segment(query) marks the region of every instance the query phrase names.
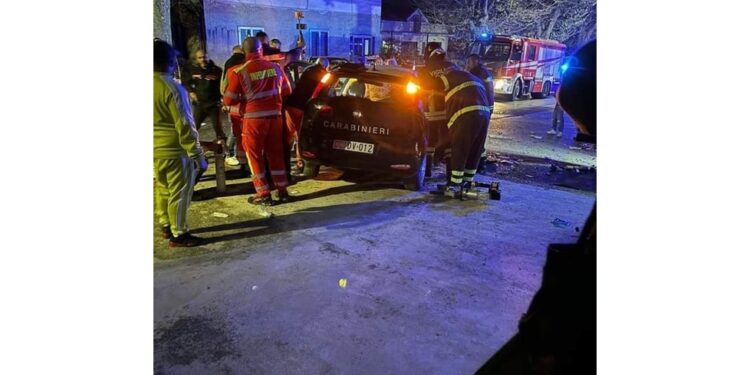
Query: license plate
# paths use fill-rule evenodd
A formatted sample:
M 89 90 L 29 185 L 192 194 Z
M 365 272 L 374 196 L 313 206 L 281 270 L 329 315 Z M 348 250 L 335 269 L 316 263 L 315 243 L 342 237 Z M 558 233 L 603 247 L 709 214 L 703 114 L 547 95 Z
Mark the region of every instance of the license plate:
M 334 140 L 333 145 L 333 149 L 345 150 L 346 151 L 364 153 L 369 154 L 373 154 L 374 150 L 374 144 L 351 141 L 339 140 Z

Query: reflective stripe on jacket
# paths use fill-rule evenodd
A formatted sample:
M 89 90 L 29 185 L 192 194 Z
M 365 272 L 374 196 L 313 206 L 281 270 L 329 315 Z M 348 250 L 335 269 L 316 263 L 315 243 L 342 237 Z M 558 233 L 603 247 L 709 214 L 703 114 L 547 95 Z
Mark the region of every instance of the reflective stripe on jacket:
M 291 94 L 291 87 L 282 69 L 278 64 L 260 59 L 251 59 L 241 65 L 233 68 L 227 73 L 227 85 L 224 95 L 224 105 L 232 105 L 241 104 L 240 110 L 244 118 L 255 118 L 281 115 L 282 99 Z
M 463 114 L 475 111 L 490 113 L 492 109 L 492 102 L 488 100 L 484 84 L 482 81 L 470 73 L 460 69 L 453 64 L 446 62 L 441 68 L 435 70 L 443 85 L 443 89 L 445 93 L 446 109 L 449 129 Z

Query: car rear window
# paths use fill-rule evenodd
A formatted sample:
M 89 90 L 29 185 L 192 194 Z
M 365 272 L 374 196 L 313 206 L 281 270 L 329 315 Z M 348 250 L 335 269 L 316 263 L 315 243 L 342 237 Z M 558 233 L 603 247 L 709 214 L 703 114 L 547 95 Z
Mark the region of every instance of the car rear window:
M 352 96 L 367 99 L 374 102 L 389 101 L 396 101 L 405 94 L 405 86 L 399 84 L 370 80 L 366 80 L 360 77 L 348 77 L 344 76 L 339 78 L 330 88 L 328 95 L 333 97 Z

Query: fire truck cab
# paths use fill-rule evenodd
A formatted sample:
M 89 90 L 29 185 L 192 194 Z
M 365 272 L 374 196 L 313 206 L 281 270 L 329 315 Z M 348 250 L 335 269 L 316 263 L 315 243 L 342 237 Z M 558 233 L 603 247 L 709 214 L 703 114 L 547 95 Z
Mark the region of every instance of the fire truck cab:
M 559 85 L 561 74 L 561 66 L 564 60 L 566 45 L 556 41 L 505 35 L 489 35 L 483 32 L 473 43 L 469 49 L 469 54 L 477 54 L 481 57 L 486 67 L 492 71 L 495 82 L 494 91 L 496 96 L 503 96 L 516 100 L 523 96 L 529 95 L 534 98 L 545 98 Z

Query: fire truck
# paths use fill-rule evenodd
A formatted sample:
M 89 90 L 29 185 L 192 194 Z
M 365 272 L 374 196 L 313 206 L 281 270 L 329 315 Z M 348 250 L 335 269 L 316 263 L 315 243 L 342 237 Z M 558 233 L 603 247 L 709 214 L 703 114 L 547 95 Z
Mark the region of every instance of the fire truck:
M 556 41 L 506 35 L 491 35 L 487 33 L 481 33 L 469 48 L 469 54 L 477 54 L 481 56 L 487 68 L 493 72 L 495 83 L 494 91 L 496 96 L 503 96 L 516 100 L 523 96 L 529 95 L 534 98 L 546 98 L 560 84 L 561 70 L 565 56 L 566 45 Z

